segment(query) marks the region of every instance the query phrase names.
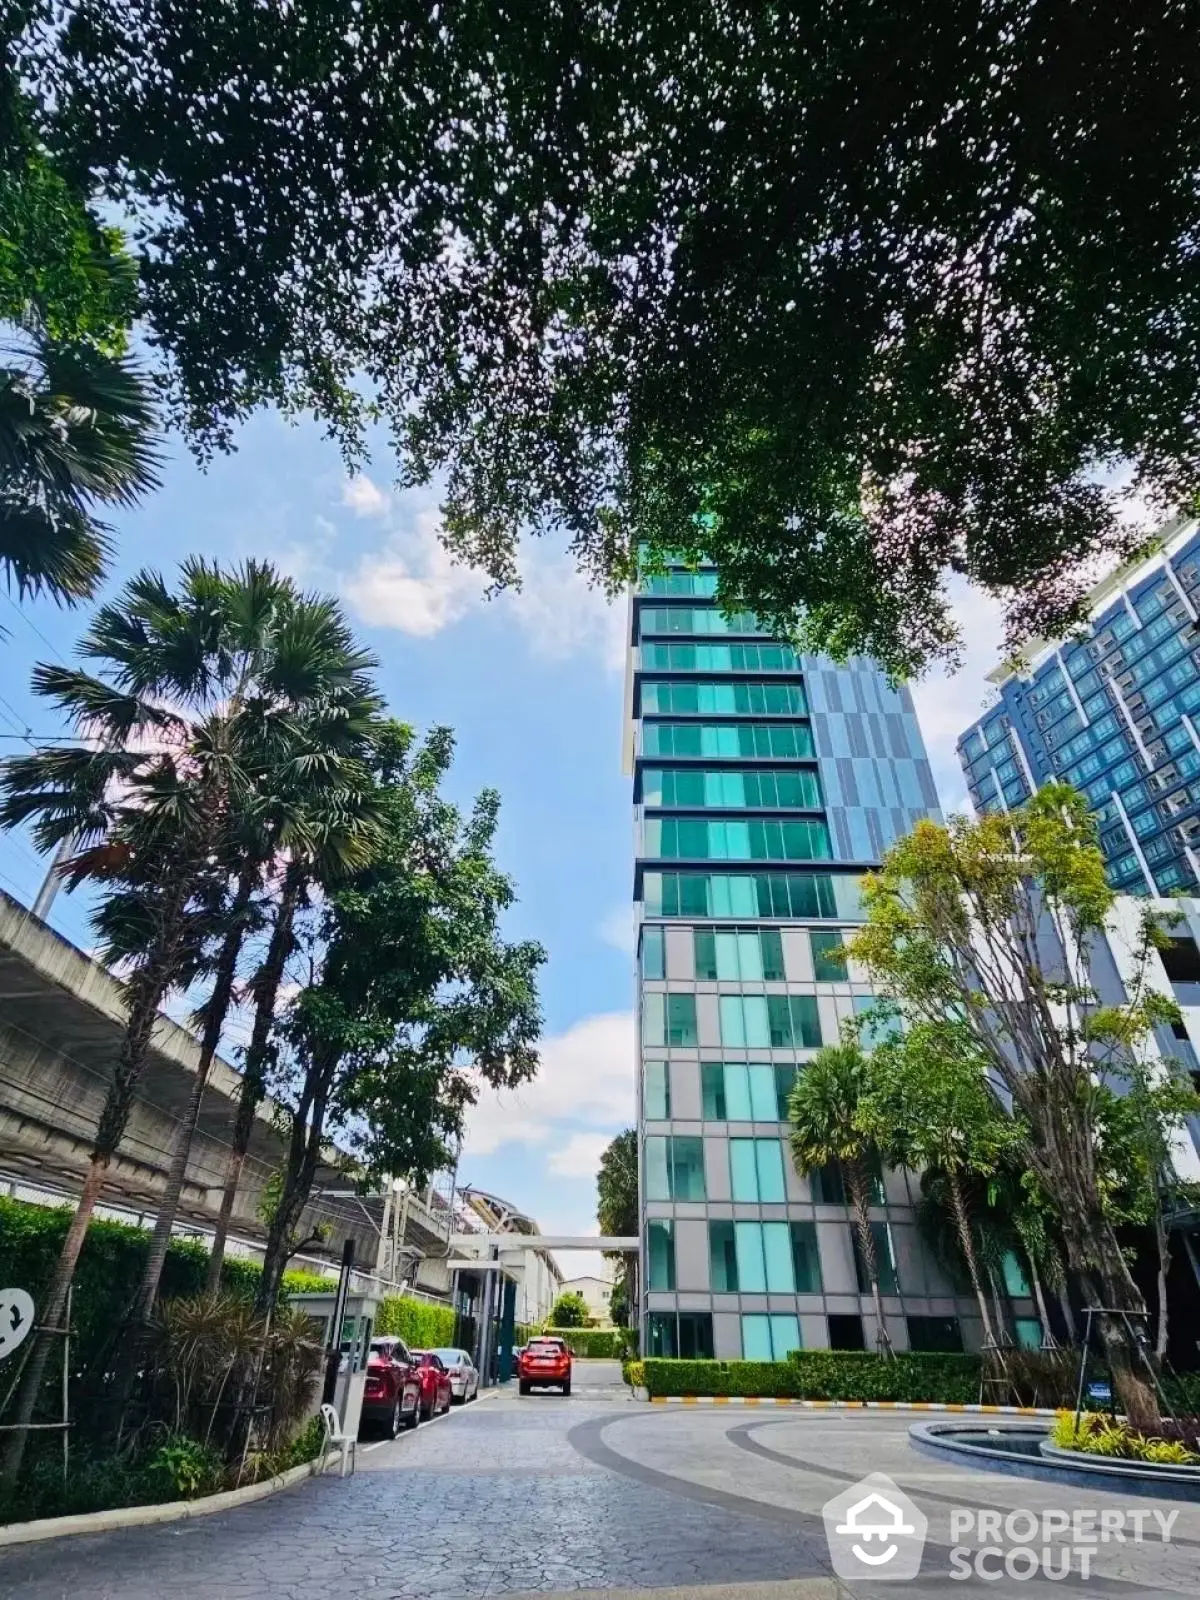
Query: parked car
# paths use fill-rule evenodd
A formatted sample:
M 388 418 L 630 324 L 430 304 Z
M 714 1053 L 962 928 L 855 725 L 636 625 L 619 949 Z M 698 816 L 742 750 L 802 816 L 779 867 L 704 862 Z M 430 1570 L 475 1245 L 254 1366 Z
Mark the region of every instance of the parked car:
M 562 1339 L 553 1337 L 535 1337 L 518 1353 L 517 1374 L 520 1394 L 528 1395 L 533 1387 L 559 1387 L 564 1396 L 571 1393 L 572 1360 L 569 1348 Z
M 410 1353 L 416 1365 L 421 1384 L 421 1413 L 426 1420 L 450 1409 L 452 1398 L 451 1377 L 436 1351 L 414 1351 Z
M 371 1340 L 360 1426 L 383 1430 L 387 1437 L 395 1438 L 402 1427 L 413 1429 L 420 1420 L 422 1389 L 418 1366 L 401 1338 L 394 1336 L 381 1336 Z
M 479 1374 L 467 1352 L 456 1348 L 439 1348 L 433 1352 L 441 1361 L 449 1375 L 453 1400 L 463 1403 L 477 1398 L 479 1390 Z

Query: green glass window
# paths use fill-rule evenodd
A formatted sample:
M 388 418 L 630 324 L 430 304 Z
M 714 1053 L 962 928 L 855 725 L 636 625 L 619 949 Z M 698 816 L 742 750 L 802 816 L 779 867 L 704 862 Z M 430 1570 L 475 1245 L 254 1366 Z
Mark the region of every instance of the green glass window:
M 819 873 L 723 875 L 692 873 L 663 873 L 647 871 L 643 879 L 644 913 L 665 918 L 681 917 L 810 919 L 823 918 L 850 920 L 861 913 L 847 907 L 852 900 L 857 908 L 857 877 L 846 874 L 831 875 Z
M 769 1048 L 773 1041 L 770 1030 L 768 1007 L 770 997 L 743 995 L 721 995 L 718 1001 L 721 1044 L 733 1048 Z
M 735 1223 L 737 1270 L 739 1288 L 742 1293 L 794 1293 L 794 1273 L 789 1228 L 786 1222 L 757 1223 L 740 1221 Z
M 872 1221 L 870 1225 L 874 1245 L 881 1293 L 892 1295 L 899 1293 L 895 1257 L 890 1227 L 887 1223 Z M 858 1292 L 865 1294 L 870 1292 L 870 1284 L 863 1259 L 857 1228 L 851 1228 Z
M 736 1201 L 767 1203 L 782 1203 L 786 1199 L 782 1147 L 778 1139 L 735 1139 L 729 1140 L 732 1198 Z
M 859 1034 L 864 1049 L 869 1050 L 895 1036 L 899 1031 L 900 1026 L 898 1018 L 890 1014 L 877 997 L 869 995 L 854 995 L 853 1007 L 856 1018 L 860 1018 Z
M 709 1249 L 710 1287 L 713 1292 L 737 1292 L 739 1287 L 737 1265 L 735 1225 L 732 1221 L 709 1221 Z
M 819 982 L 844 982 L 849 979 L 842 933 L 837 930 L 810 930 L 809 936 L 815 980 Z
M 648 1289 L 652 1291 L 673 1291 L 676 1287 L 673 1224 L 670 1220 L 653 1219 L 647 1223 L 647 1255 Z
M 640 686 L 641 714 L 728 715 L 803 715 L 808 711 L 803 690 L 798 682 L 778 681 L 774 682 L 644 679 Z
M 700 819 L 667 817 L 647 819 L 644 824 L 645 855 L 667 859 L 760 860 L 827 860 L 832 857 L 827 825 L 823 819 L 716 821 Z
M 813 1049 L 821 1047 L 822 1039 L 817 998 L 812 995 L 767 995 L 766 1000 L 770 1043 L 772 1047 Z
M 663 930 L 658 927 L 646 927 L 642 934 L 642 976 L 648 979 L 665 979 L 665 955 Z
M 915 1352 L 928 1353 L 957 1353 L 963 1350 L 961 1327 L 956 1317 L 908 1316 L 906 1320 L 910 1349 Z
M 1014 1318 L 1014 1330 L 1018 1348 L 1029 1350 L 1038 1350 L 1042 1347 L 1043 1335 L 1042 1328 L 1039 1318 Z
M 642 644 L 640 665 L 644 671 L 705 672 L 795 672 L 799 670 L 799 660 L 790 646 L 771 644 L 716 644 L 667 642 Z
M 747 930 L 696 928 L 693 935 L 694 943 L 695 974 L 698 979 L 713 981 L 746 981 L 781 980 L 785 977 L 781 935 L 778 929 Z
M 842 1206 L 848 1202 L 841 1165 L 834 1162 L 813 1170 L 808 1174 L 814 1202 L 818 1204 Z
M 742 1341 L 742 1356 L 745 1361 L 785 1361 L 790 1351 L 802 1348 L 798 1319 L 794 1315 L 778 1314 L 746 1314 L 741 1317 Z
M 727 617 L 719 609 L 679 607 L 662 608 L 642 607 L 639 614 L 639 636 L 672 635 L 761 635 L 767 632 L 752 613 L 737 613 Z
M 823 1289 L 815 1224 L 810 1222 L 791 1222 L 789 1226 L 795 1293 L 819 1293 Z
M 691 1047 L 697 1044 L 695 997 L 689 992 L 645 992 L 642 998 L 643 1025 L 642 1036 L 644 1045 L 653 1046 Z
M 705 1195 L 702 1139 L 690 1136 L 663 1136 L 651 1135 L 644 1140 L 644 1181 L 647 1200 L 703 1201 Z
M 668 1120 L 670 1116 L 669 1075 L 667 1062 L 660 1060 L 649 1060 L 643 1064 L 643 1095 L 644 1115 L 647 1120 Z
M 638 592 L 650 596 L 686 596 L 712 598 L 717 593 L 717 574 L 711 571 L 681 572 L 672 571 L 666 573 L 646 574 L 641 581 Z
M 647 757 L 664 756 L 777 759 L 810 759 L 814 753 L 810 726 L 805 723 L 700 723 L 645 722 L 642 726 L 642 754 Z
M 701 1064 L 702 1114 L 706 1120 L 771 1122 L 786 1120 L 786 1099 L 792 1079 L 792 1070 L 761 1063 L 706 1063 Z
M 782 771 L 673 769 L 645 768 L 642 777 L 642 801 L 648 807 L 737 810 L 815 809 L 822 805 L 818 774 L 813 769 L 801 768 Z
M 798 1075 L 797 1069 L 791 1065 L 776 1064 L 773 1068 L 775 1080 L 777 1119 L 783 1123 L 789 1120 L 788 1102 Z

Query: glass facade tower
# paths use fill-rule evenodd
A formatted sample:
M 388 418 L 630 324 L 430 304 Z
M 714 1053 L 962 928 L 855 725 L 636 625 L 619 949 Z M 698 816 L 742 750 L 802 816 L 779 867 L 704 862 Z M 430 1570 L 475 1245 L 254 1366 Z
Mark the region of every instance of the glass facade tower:
M 1010 809 L 1051 778 L 1068 781 L 1085 794 L 1098 821 L 1110 882 L 1118 891 L 1140 895 L 1196 894 L 1200 878 L 1200 523 L 1186 518 L 1161 529 L 1154 554 L 1109 577 L 1091 592 L 1087 625 L 1068 641 L 1039 641 L 989 676 L 999 689 L 997 702 L 959 739 L 959 756 L 977 812 Z
M 843 955 L 843 935 L 859 920 L 859 879 L 894 838 L 937 811 L 937 797 L 910 696 L 869 663 L 798 657 L 746 615 L 725 618 L 715 606 L 715 572 L 675 570 L 644 579 L 631 604 L 626 758 L 634 783 L 638 928 L 640 1205 L 642 1230 L 641 1315 L 647 1354 L 781 1360 L 795 1347 L 874 1348 L 877 1332 L 838 1171 L 796 1174 L 787 1143 L 787 1094 L 812 1054 L 873 1003 L 870 987 Z M 961 1299 L 920 1248 L 913 1220 L 911 1178 L 889 1172 L 879 1178 L 874 1226 L 890 1338 L 896 1348 L 954 1348 L 979 1343 L 973 1302 Z

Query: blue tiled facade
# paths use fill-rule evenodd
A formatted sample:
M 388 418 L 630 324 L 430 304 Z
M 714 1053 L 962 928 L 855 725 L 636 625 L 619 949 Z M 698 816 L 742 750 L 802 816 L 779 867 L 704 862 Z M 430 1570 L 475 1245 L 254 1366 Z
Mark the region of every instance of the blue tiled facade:
M 1121 892 L 1139 894 L 1196 893 L 1200 878 L 1200 534 L 1195 520 L 1171 527 L 1154 556 L 1097 587 L 1091 620 L 1076 638 L 1033 646 L 999 684 L 999 702 L 962 735 L 957 748 L 975 808 L 981 813 L 1014 807 L 1046 780 L 1066 780 L 1084 793 L 1099 821 L 1110 883 Z
M 878 1335 L 839 1173 L 796 1173 L 788 1147 L 787 1099 L 798 1072 L 874 1003 L 867 976 L 844 957 L 844 940 L 860 919 L 859 880 L 895 838 L 938 812 L 936 793 L 908 689 L 892 687 L 872 664 L 798 656 L 763 632 L 752 616 L 723 617 L 714 604 L 715 574 L 680 570 L 646 578 L 631 603 L 626 764 L 634 779 L 638 935 L 638 1074 L 643 1348 L 647 1354 L 780 1360 L 794 1347 L 874 1348 Z M 908 1174 L 882 1175 L 873 1220 L 888 1336 L 895 1348 L 946 1349 L 979 1342 L 977 1307 L 959 1296 L 920 1243 Z M 1024 1305 L 1016 1312 L 1017 1334 L 1036 1342 L 1041 1332 Z

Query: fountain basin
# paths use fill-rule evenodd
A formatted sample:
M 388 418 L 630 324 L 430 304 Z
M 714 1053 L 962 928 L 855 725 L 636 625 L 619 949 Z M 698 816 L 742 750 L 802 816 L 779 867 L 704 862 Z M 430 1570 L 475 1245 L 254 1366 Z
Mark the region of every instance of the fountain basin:
M 1082 1488 L 1200 1502 L 1200 1467 L 1170 1466 L 1100 1457 L 1057 1448 L 1049 1443 L 1047 1423 L 972 1423 L 939 1421 L 916 1423 L 909 1428 L 910 1445 L 921 1454 L 962 1465 Z

